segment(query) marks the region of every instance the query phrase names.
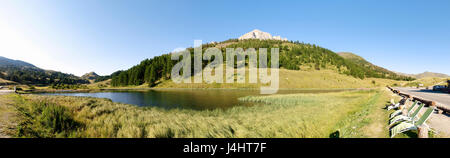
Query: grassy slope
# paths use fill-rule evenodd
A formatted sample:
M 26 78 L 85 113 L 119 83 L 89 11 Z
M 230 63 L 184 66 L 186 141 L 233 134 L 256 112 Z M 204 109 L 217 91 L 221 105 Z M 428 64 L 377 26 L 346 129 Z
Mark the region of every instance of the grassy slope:
M 414 77 L 419 79 L 426 78 L 450 78 L 450 76 L 449 76 L 446 74 L 431 72 L 423 72 L 425 73 L 415 74 L 408 74 L 398 73 L 406 76 L 409 76 Z
M 267 138 L 278 137 L 325 137 L 329 137 L 332 132 L 340 131 L 340 137 L 387 137 L 385 123 L 383 119 L 387 117 L 387 112 L 378 110 L 384 106 L 389 96 L 385 91 L 373 90 L 371 91 L 358 91 L 318 94 L 302 94 L 276 95 L 265 97 L 245 97 L 240 100 L 245 101 L 256 102 L 260 104 L 252 107 L 235 107 L 226 111 L 220 110 L 201 111 L 176 109 L 168 110 L 156 108 L 141 108 L 129 105 L 114 103 L 105 99 L 68 97 L 58 96 L 15 95 L 8 98 L 14 100 L 22 113 L 31 114 L 32 118 L 23 118 L 32 124 L 22 124 L 19 128 L 23 132 L 18 136 L 33 137 L 263 137 Z M 65 120 L 72 123 L 59 123 L 67 126 L 52 126 L 53 118 L 64 118 L 59 120 Z M 57 108 L 53 106 L 61 106 L 65 108 Z M 48 111 L 40 113 L 35 111 Z M 380 128 L 383 130 L 372 130 Z
M 447 82 L 447 78 L 422 78 L 414 81 L 408 82 L 403 86 L 410 87 L 416 87 L 420 85 L 418 84 L 424 84 L 424 87 L 428 87 L 433 86 L 437 84 L 442 85 L 447 85 L 446 80 Z
M 321 71 L 313 70 L 309 71 L 280 69 L 280 88 L 286 89 L 295 88 L 367 88 L 382 87 L 387 85 L 400 84 L 404 82 L 387 79 L 372 78 L 360 79 L 338 73 L 332 70 L 319 70 Z M 261 86 L 258 84 L 239 84 L 235 83 L 231 84 L 215 84 L 217 83 L 209 84 L 205 83 L 197 84 L 194 83 L 190 84 L 178 84 L 174 83 L 170 80 L 165 80 L 156 86 L 156 88 L 257 88 Z
M 100 88 L 104 88 L 110 86 L 111 80 L 112 79 L 109 79 L 104 81 L 98 82 L 94 82 L 90 84 L 86 85 L 89 87 L 87 88 L 95 89 Z
M 375 73 L 381 75 L 381 73 L 385 73 L 388 76 L 400 76 L 401 74 L 396 73 L 386 69 L 373 64 L 363 58 L 362 57 L 352 53 L 346 52 L 342 52 L 340 53 L 336 53 L 340 56 L 362 67 L 365 67 L 373 71 L 373 73 Z
M 15 82 L 7 80 L 0 78 L 0 85 L 9 84 L 17 84 Z

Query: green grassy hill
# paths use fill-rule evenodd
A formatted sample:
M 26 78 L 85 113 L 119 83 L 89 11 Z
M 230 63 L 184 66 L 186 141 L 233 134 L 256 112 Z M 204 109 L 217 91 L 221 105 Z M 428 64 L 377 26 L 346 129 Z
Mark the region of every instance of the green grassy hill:
M 386 78 L 398 80 L 407 80 L 409 81 L 414 80 L 413 77 L 411 77 L 404 75 L 400 75 L 396 73 L 386 69 L 373 64 L 369 62 L 363 58 L 355 54 L 347 52 L 339 52 L 341 53 L 336 53 L 345 59 L 351 61 L 359 66 L 363 67 L 367 70 L 366 74 L 367 72 L 370 76 L 378 78 Z
M 286 84 L 292 80 L 297 80 L 306 82 L 299 85 L 312 85 L 309 87 L 337 87 L 333 84 L 339 84 L 339 82 L 332 83 L 333 80 L 342 81 L 345 79 L 333 78 L 338 74 L 352 78 L 347 80 L 355 80 L 346 85 L 352 86 L 358 85 L 360 81 L 366 80 L 368 78 L 377 78 L 397 80 L 413 80 L 413 78 L 399 75 L 387 70 L 369 63 L 363 59 L 356 60 L 352 58 L 343 57 L 325 48 L 320 47 L 313 44 L 308 44 L 297 42 L 273 40 L 242 40 L 232 39 L 220 43 L 206 44 L 202 45 L 203 53 L 207 48 L 214 47 L 221 49 L 225 58 L 226 48 L 268 48 L 268 59 L 270 62 L 270 48 L 280 48 L 280 67 L 289 70 L 295 70 L 300 72 L 311 72 L 315 71 L 320 72 L 323 70 L 329 70 L 328 74 L 337 73 L 332 75 L 312 75 L 319 77 L 309 80 L 303 80 L 311 74 L 302 74 L 307 76 L 291 77 L 290 81 L 286 81 Z M 136 86 L 146 84 L 154 86 L 165 83 L 164 81 L 170 79 L 170 74 L 172 67 L 179 61 L 172 61 L 169 54 L 166 54 L 145 60 L 139 64 L 125 71 L 119 73 L 112 77 L 111 86 Z M 326 86 L 317 86 L 320 84 L 311 84 L 307 82 L 324 80 Z M 192 55 L 193 57 L 194 48 L 188 48 Z M 221 85 L 211 84 L 216 87 L 225 87 Z M 204 66 L 211 61 L 203 61 Z M 295 85 L 294 87 L 308 87 Z M 367 85 L 364 82 L 359 84 Z M 373 81 L 369 79 L 371 84 Z

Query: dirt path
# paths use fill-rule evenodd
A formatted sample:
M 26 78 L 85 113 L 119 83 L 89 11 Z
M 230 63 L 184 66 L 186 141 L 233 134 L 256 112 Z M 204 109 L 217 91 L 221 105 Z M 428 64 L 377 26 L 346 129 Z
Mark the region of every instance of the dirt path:
M 12 106 L 12 100 L 10 100 L 5 94 L 7 93 L 0 93 L 0 138 L 10 138 L 13 130 L 16 125 L 14 119 L 15 121 L 15 113 Z

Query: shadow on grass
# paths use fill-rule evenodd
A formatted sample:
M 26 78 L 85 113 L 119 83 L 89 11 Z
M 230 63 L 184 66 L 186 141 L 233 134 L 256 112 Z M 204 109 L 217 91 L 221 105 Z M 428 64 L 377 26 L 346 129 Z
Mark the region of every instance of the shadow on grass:
M 339 129 L 338 131 L 334 132 L 329 135 L 329 138 L 340 138 L 340 134 Z
M 418 136 L 417 132 L 412 131 L 408 131 L 403 133 L 400 135 L 396 137 L 398 138 L 418 138 Z
M 389 106 L 393 106 L 392 105 L 390 101 L 386 101 L 385 107 L 384 107 L 381 109 L 387 110 Z

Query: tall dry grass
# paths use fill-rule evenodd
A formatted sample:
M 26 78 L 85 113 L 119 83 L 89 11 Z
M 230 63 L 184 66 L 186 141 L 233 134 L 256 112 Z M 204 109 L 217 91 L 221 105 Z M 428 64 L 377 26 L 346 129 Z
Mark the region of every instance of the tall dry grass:
M 257 105 L 249 107 L 236 107 L 225 110 L 221 109 L 200 111 L 184 109 L 176 109 L 168 110 L 154 107 L 144 108 L 112 102 L 106 99 L 76 97 L 28 95 L 16 96 L 16 101 L 24 103 L 25 108 L 46 109 L 45 106 L 50 106 L 58 111 L 52 119 L 44 119 L 48 113 L 32 113 L 30 129 L 37 131 L 50 131 L 45 135 L 29 135 L 25 134 L 21 136 L 38 137 L 90 137 L 113 138 L 117 137 L 134 138 L 173 138 L 178 137 L 193 138 L 326 138 L 337 131 L 341 131 L 340 137 L 352 137 L 356 131 L 358 136 L 364 137 L 364 131 L 360 130 L 364 124 L 352 121 L 347 118 L 366 118 L 367 113 L 361 113 L 364 109 L 372 106 L 379 99 L 380 91 L 357 91 L 317 94 L 298 94 L 263 96 L 250 96 L 239 99 L 245 102 L 253 102 Z M 40 120 L 56 120 L 77 122 L 67 127 L 64 123 L 63 127 L 51 125 L 40 124 Z M 55 129 L 62 129 L 61 132 Z

